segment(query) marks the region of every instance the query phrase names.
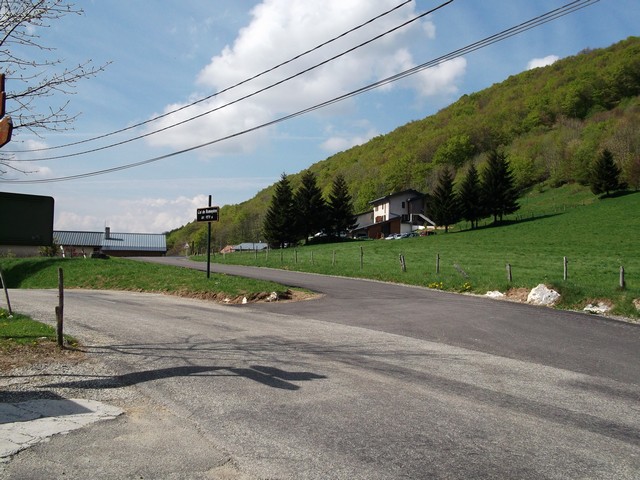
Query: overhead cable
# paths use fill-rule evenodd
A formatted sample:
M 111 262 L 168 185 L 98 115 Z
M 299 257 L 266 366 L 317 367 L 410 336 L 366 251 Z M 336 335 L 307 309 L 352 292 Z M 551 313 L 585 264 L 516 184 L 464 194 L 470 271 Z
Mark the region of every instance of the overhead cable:
M 399 80 L 427 69 L 432 68 L 442 63 L 501 41 L 567 15 L 598 2 L 600 0 L 576 0 L 525 22 L 439 57 L 353 91 L 307 108 L 256 126 L 188 148 L 145 160 L 96 171 L 74 175 L 47 179 L 25 180 L 4 180 L 0 179 L 0 183 L 32 184 L 60 182 L 85 178 L 124 170 L 153 163 L 196 150 L 283 122 L 344 100 Z
M 291 63 L 332 43 L 366 26 L 412 2 L 414 0 L 407 0 L 402 3 L 330 39 L 289 59 L 241 81 L 214 93 L 165 113 L 127 127 L 86 139 L 62 145 L 22 150 L 4 151 L 4 153 L 24 153 L 45 151 L 70 147 L 102 139 L 140 127 L 161 119 L 206 101 L 252 81 Z
M 410 24 L 436 11 L 453 2 L 455 0 L 449 0 L 434 8 L 422 13 L 407 21 L 359 44 L 314 65 L 262 88 L 199 114 L 156 130 L 115 143 L 83 151 L 61 155 L 42 158 L 30 159 L 16 159 L 15 162 L 37 162 L 54 160 L 79 156 L 104 150 L 136 141 L 171 129 L 177 127 L 228 107 L 267 91 L 312 71 L 369 44 L 405 27 Z

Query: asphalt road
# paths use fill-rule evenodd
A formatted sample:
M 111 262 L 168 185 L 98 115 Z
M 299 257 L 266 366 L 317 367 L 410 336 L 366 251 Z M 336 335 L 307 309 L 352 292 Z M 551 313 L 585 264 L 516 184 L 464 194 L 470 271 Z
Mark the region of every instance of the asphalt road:
M 640 473 L 640 327 L 585 315 L 374 282 L 224 266 L 226 273 L 251 275 L 326 293 L 322 299 L 296 303 L 221 306 L 201 301 L 134 293 L 66 291 L 65 315 L 68 332 L 91 341 L 87 349 L 114 373 L 108 377 L 71 377 L 63 386 L 75 392 L 96 389 L 133 389 L 144 397 L 147 407 L 106 424 L 77 431 L 19 455 L 8 467 L 9 478 L 57 478 L 64 457 L 68 478 L 159 478 L 352 479 L 501 478 L 542 479 L 546 478 L 637 479 Z M 56 302 L 56 291 L 11 291 L 14 309 L 47 318 Z M 68 458 L 71 451 L 82 453 L 77 459 Z

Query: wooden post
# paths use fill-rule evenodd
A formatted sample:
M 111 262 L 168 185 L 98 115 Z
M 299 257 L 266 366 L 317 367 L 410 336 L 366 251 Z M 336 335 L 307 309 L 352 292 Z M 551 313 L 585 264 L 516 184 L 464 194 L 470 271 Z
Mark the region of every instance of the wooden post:
M 311 251 L 311 264 L 314 265 L 314 258 L 313 251 Z
M 400 259 L 400 263 L 402 272 L 406 272 L 406 265 L 405 258 L 403 254 L 400 254 L 399 259 Z
M 508 262 L 506 266 L 507 275 L 507 279 L 510 284 L 512 281 L 512 269 L 510 264 Z
M 363 247 L 360 247 L 360 268 L 362 271 L 363 267 L 363 258 L 364 254 L 363 251 Z
M 333 250 L 332 255 L 332 266 L 335 266 L 336 262 L 336 252 L 337 251 Z
M 2 284 L 4 291 L 6 299 L 8 310 L 9 315 L 12 315 L 12 310 L 10 302 L 10 300 L 7 287 L 1 270 L 0 271 L 0 280 Z
M 438 252 L 436 255 L 436 274 L 439 274 L 440 272 L 440 256 Z
M 58 272 L 58 292 L 59 304 L 55 308 L 57 328 L 57 344 L 61 349 L 64 345 L 63 330 L 63 322 L 64 314 L 63 316 L 64 306 L 64 292 L 63 269 L 59 267 Z
M 298 253 L 297 249 L 294 249 L 294 259 L 296 266 L 298 262 Z
M 282 265 L 283 262 L 283 248 L 280 248 L 280 261 Z
M 566 281 L 568 277 L 568 261 L 566 256 L 564 257 L 563 258 L 563 263 L 564 267 L 563 272 L 563 279 Z
M 620 266 L 620 272 L 619 285 L 621 289 L 625 289 L 625 274 L 624 267 L 622 266 Z

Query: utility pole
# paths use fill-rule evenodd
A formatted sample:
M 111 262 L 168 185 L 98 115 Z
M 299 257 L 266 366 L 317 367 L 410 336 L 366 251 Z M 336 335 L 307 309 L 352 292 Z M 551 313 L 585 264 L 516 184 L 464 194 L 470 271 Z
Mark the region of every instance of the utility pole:
M 210 263 L 211 255 L 211 221 L 209 221 L 208 224 L 207 248 L 207 279 L 210 279 L 211 261 Z M 212 195 L 209 195 L 208 200 L 208 207 L 212 207 Z
M 11 139 L 13 127 L 12 121 L 10 116 L 5 117 L 6 110 L 5 105 L 6 101 L 5 82 L 5 74 L 0 74 L 0 134 L 0 148 L 8 143 Z

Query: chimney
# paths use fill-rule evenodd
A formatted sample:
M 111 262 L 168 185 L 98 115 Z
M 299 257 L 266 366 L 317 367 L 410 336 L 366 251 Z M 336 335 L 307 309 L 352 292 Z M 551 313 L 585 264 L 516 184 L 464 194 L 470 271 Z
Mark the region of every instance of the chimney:
M 110 239 L 110 227 L 105 227 L 105 239 Z

